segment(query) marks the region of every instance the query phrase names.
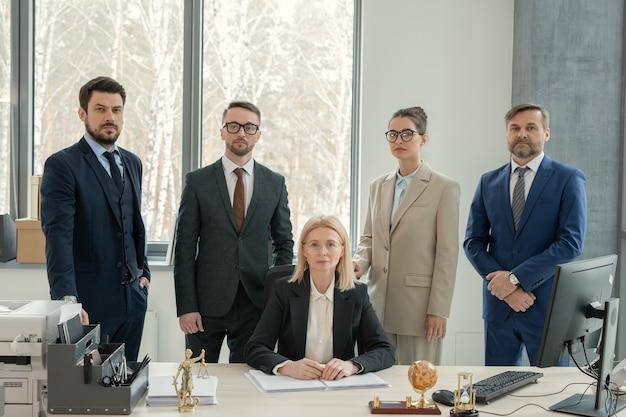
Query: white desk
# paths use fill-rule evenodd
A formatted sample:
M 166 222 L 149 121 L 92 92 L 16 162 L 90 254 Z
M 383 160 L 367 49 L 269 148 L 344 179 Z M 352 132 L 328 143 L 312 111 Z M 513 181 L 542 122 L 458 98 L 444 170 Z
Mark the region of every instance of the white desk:
M 416 399 L 417 395 L 410 387 L 407 377 L 407 366 L 394 366 L 376 374 L 391 384 L 391 388 L 377 389 L 363 389 L 339 391 L 313 391 L 290 393 L 261 393 L 244 375 L 250 368 L 246 365 L 208 364 L 209 373 L 219 378 L 217 394 L 218 405 L 199 407 L 195 413 L 185 414 L 196 417 L 208 416 L 223 417 L 330 417 L 371 416 L 367 404 L 377 393 L 382 401 L 389 400 L 402 401 L 406 395 L 411 395 Z M 545 394 L 560 391 L 566 384 L 574 382 L 591 383 L 591 379 L 583 375 L 575 368 L 551 368 L 540 370 L 544 375 L 537 384 L 532 384 L 516 391 L 515 395 Z M 478 404 L 477 409 L 504 414 L 528 403 L 537 403 L 547 408 L 553 404 L 574 394 L 581 394 L 586 387 L 582 385 L 573 385 L 561 393 L 547 397 L 527 398 L 503 397 L 486 406 Z M 428 397 L 437 388 L 453 389 L 457 382 L 457 372 L 464 371 L 473 372 L 475 382 L 510 368 L 498 367 L 474 367 L 438 366 L 439 378 L 436 387 L 428 393 Z M 176 407 L 147 407 L 142 399 L 131 416 L 158 416 L 181 417 Z M 175 375 L 177 364 L 171 363 L 155 363 L 150 365 L 150 375 Z M 535 406 L 529 406 L 515 413 L 511 417 L 524 416 L 552 416 L 565 415 L 545 411 Z M 444 417 L 449 416 L 449 407 L 439 405 Z M 539 370 L 536 368 L 515 368 L 522 370 Z M 621 411 L 618 416 L 626 416 L 626 411 Z M 489 416 L 486 412 L 480 416 Z

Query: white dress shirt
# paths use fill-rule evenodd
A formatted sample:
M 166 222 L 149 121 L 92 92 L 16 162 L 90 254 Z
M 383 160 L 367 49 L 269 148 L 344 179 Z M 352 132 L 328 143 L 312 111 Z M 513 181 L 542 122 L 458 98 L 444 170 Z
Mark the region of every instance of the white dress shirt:
M 524 177 L 525 185 L 525 199 L 528 199 L 528 194 L 540 165 L 544 157 L 544 152 L 543 152 L 524 166 L 530 169 L 525 173 Z M 515 169 L 521 166 L 516 163 L 513 159 L 511 159 L 510 190 L 510 199 L 511 205 L 513 200 L 513 195 L 514 189 L 518 179 L 518 175 L 515 173 Z
M 309 311 L 307 327 L 305 351 L 305 357 L 318 362 L 318 363 L 325 364 L 333 358 L 333 326 L 334 282 L 331 282 L 327 290 L 323 294 L 319 292 L 311 279 L 311 286 L 309 305 Z
M 238 177 L 234 171 L 238 168 L 243 168 L 245 173 L 242 178 L 244 184 L 245 206 L 245 211 L 247 214 L 247 210 L 250 204 L 253 192 L 254 180 L 254 160 L 250 159 L 246 164 L 240 167 L 224 155 L 222 158 L 222 163 L 227 187 L 231 204 L 233 204 L 234 193 Z

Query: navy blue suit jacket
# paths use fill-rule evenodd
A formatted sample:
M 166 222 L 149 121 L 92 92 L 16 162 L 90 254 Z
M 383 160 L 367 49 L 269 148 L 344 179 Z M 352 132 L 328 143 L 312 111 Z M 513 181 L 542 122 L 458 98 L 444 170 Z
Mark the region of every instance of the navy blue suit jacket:
M 76 296 L 90 316 L 90 322 L 100 323 L 103 318 L 124 316 L 128 310 L 125 286 L 121 284 L 124 261 L 121 221 L 112 190 L 112 180 L 84 138 L 75 144 L 52 155 L 46 160 L 41 188 L 41 211 L 42 227 L 46 237 L 46 252 L 48 277 L 52 300 L 68 295 Z M 149 277 L 150 273 L 145 256 L 145 231 L 140 212 L 142 167 L 139 158 L 132 153 L 118 147 L 125 169 L 125 174 L 132 184 L 134 225 L 133 236 L 136 248 L 138 266 L 143 269 L 143 276 Z M 145 302 L 148 292 L 135 286 L 131 286 Z
M 544 321 L 551 290 L 552 280 L 556 265 L 573 260 L 582 253 L 586 226 L 586 210 L 585 177 L 581 171 L 552 160 L 546 154 L 539 168 L 528 194 L 520 221 L 519 229 L 515 232 L 510 199 L 510 163 L 483 175 L 480 180 L 471 205 L 464 244 L 465 254 L 483 279 L 492 271 L 507 270 L 515 274 L 524 290 L 537 296 L 534 305 L 524 313 L 516 313 L 504 302 L 493 296 L 487 288 L 488 282 L 483 280 L 483 318 L 490 321 L 503 321 L 511 314 L 517 314 L 539 325 Z

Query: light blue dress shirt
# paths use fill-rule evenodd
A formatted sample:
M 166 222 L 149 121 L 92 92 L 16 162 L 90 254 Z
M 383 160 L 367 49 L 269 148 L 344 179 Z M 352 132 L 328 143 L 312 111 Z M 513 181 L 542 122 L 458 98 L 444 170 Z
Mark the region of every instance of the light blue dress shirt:
M 422 165 L 422 163 L 416 170 L 409 174 L 405 176 L 400 175 L 399 170 L 396 174 L 396 178 L 393 204 L 390 219 L 390 225 L 392 224 L 396 212 L 406 193 L 406 189 L 408 188 L 418 172 Z
M 86 141 L 96 156 L 98 160 L 111 177 L 110 164 L 104 154 L 108 150 L 94 140 L 89 134 L 90 133 L 85 132 L 84 135 Z M 120 171 L 121 178 L 124 178 L 124 172 L 123 165 L 120 153 L 118 147 L 114 144 L 111 150 L 113 153 L 116 162 Z

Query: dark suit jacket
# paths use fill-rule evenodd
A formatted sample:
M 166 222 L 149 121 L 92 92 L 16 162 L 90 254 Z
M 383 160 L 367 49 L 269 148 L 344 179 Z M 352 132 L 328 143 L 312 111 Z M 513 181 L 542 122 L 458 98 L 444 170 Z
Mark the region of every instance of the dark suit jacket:
M 492 295 L 487 288 L 488 281 L 483 281 L 483 318 L 492 321 L 503 321 L 511 314 L 516 314 L 540 325 L 544 321 L 551 290 L 555 265 L 573 260 L 582 253 L 586 226 L 585 176 L 581 171 L 552 160 L 546 155 L 542 161 L 531 187 L 521 216 L 519 229 L 515 232 L 510 199 L 510 163 L 483 175 L 478 185 L 470 210 L 464 245 L 466 255 L 474 267 L 483 278 L 492 271 L 507 270 L 515 274 L 524 290 L 534 293 L 536 300 L 533 306 L 524 313 L 516 313 L 504 302 Z
M 305 357 L 306 336 L 309 310 L 310 288 L 310 279 L 307 272 L 300 283 L 289 283 L 285 278 L 275 282 L 273 293 L 246 348 L 246 359 L 249 365 L 270 374 L 275 366 L 287 360 L 298 360 Z M 333 330 L 333 356 L 342 360 L 351 360 L 361 365 L 364 372 L 374 372 L 394 365 L 395 350 L 387 339 L 370 302 L 365 284 L 357 283 L 354 289 L 344 291 L 334 290 Z M 355 342 L 358 347 L 359 356 L 355 357 Z M 278 354 L 273 351 L 278 340 Z
M 178 316 L 191 312 L 200 312 L 203 316 L 216 317 L 225 315 L 233 304 L 239 280 L 252 302 L 260 309 L 263 305 L 263 293 L 265 276 L 271 265 L 291 264 L 293 255 L 292 230 L 284 177 L 255 162 L 254 167 L 254 184 L 253 193 L 241 234 L 235 228 L 232 205 L 230 201 L 221 159 L 212 164 L 187 174 L 179 210 L 176 240 L 174 273 Z
M 121 222 L 112 191 L 112 180 L 83 137 L 79 142 L 50 156 L 45 163 L 41 187 L 41 213 L 42 227 L 46 237 L 46 252 L 48 277 L 52 300 L 68 295 L 76 295 L 90 316 L 90 320 L 97 323 L 106 317 L 125 315 L 127 310 L 125 286 L 121 284 L 124 259 L 121 234 L 122 229 Z M 134 224 L 133 236 L 136 248 L 138 266 L 143 268 L 143 275 L 149 277 L 150 273 L 145 254 L 145 230 L 140 211 L 142 170 L 141 161 L 135 154 L 118 147 L 125 169 L 125 175 L 132 185 Z M 133 285 L 145 302 L 148 292 Z

